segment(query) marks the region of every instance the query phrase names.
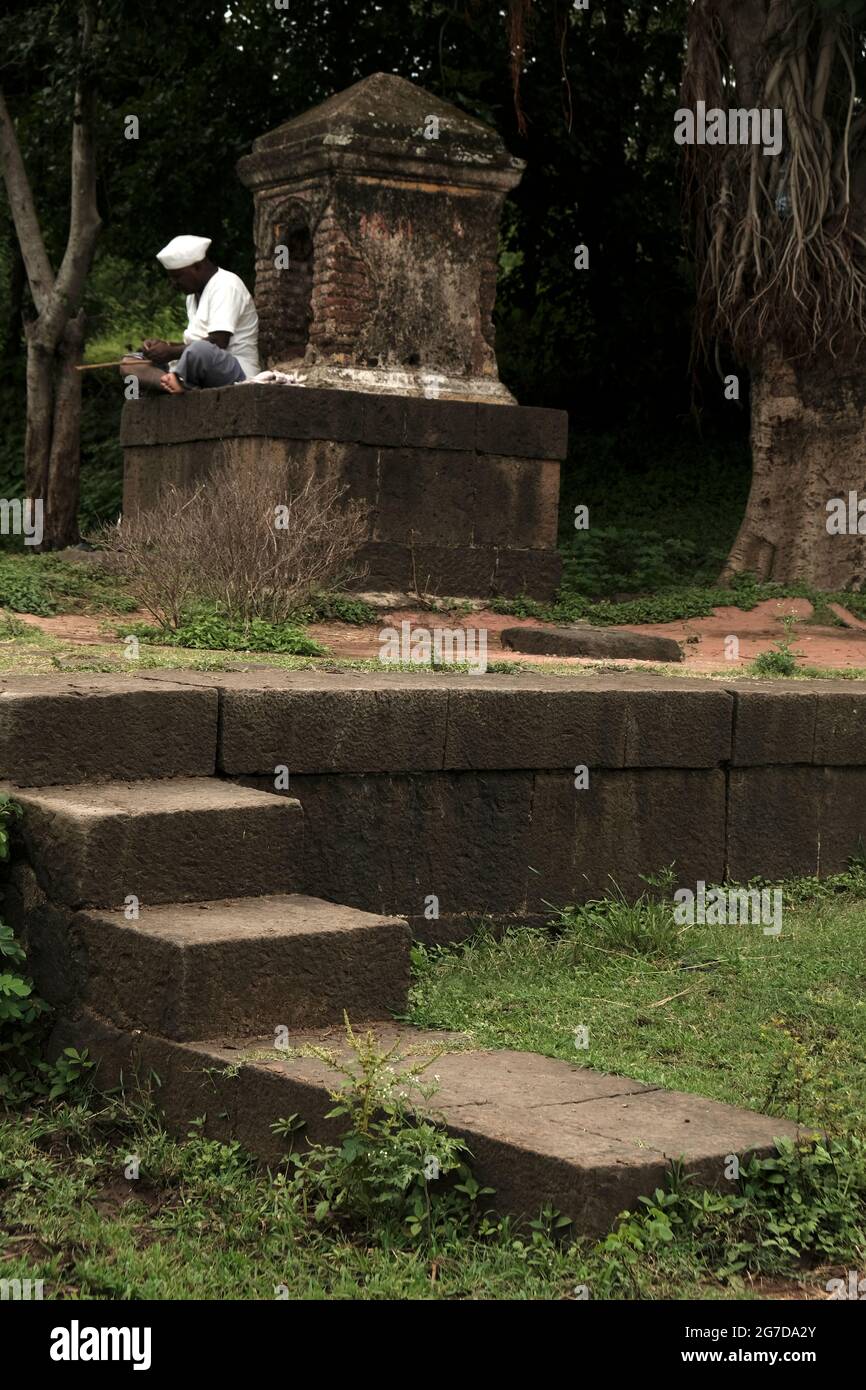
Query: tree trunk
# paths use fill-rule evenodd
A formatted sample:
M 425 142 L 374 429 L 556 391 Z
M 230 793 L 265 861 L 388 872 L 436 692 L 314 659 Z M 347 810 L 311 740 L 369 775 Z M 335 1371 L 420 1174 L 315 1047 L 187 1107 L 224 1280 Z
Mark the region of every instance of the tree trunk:
M 851 492 L 866 501 L 866 354 L 842 354 L 834 359 L 827 354 L 808 364 L 785 361 L 778 350 L 767 348 L 753 370 L 751 432 L 753 475 L 745 516 L 721 577 L 722 583 L 741 573 L 754 573 L 760 581 L 805 582 L 823 590 L 860 589 L 866 584 L 866 534 L 833 534 L 828 528 L 828 502 L 843 498 L 846 515 Z
M 44 529 L 41 544 L 33 549 L 51 550 L 74 544 L 79 540 L 77 513 L 80 466 L 81 374 L 74 369 L 80 359 L 84 338 L 84 315 L 80 313 L 66 325 L 58 349 L 53 352 L 39 341 L 38 321 L 27 325 L 27 379 L 24 477 L 26 498 L 43 501 Z
M 61 264 L 55 276 L 46 248 L 15 126 L 0 88 L 0 161 L 16 234 L 37 316 L 25 326 L 27 345 L 27 400 L 24 471 L 26 497 L 43 505 L 44 529 L 40 549 L 57 549 L 78 541 L 77 511 L 80 463 L 81 380 L 74 368 L 80 358 L 84 339 L 84 316 L 79 307 L 101 224 L 97 208 L 93 78 L 88 69 L 97 17 L 93 0 L 80 0 L 80 68 L 74 93 L 71 148 L 69 235 Z
M 85 331 L 84 313 L 80 312 L 66 327 L 57 359 L 54 399 L 53 424 L 48 470 L 43 549 L 57 549 L 79 541 L 78 516 L 80 461 L 80 432 L 82 377 L 75 367 L 81 356 Z
M 26 396 L 26 423 L 24 469 L 25 492 L 28 497 L 44 499 L 47 491 L 48 467 L 52 429 L 54 396 L 53 385 L 53 354 L 44 347 L 35 334 L 33 322 L 26 324 L 27 343 Z

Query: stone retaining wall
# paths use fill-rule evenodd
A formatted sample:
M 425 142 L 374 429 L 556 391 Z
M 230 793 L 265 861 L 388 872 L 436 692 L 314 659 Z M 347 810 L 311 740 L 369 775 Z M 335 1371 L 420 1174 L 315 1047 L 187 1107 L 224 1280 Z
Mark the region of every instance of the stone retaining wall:
M 679 884 L 837 872 L 866 840 L 866 682 L 718 682 L 636 675 L 564 679 L 531 675 L 477 677 L 258 672 L 223 674 L 153 672 L 134 680 L 109 677 L 4 681 L 0 687 L 0 776 L 21 786 L 210 773 L 273 791 L 277 768 L 289 769 L 288 794 L 299 799 L 304 813 L 302 891 L 372 911 L 406 915 L 423 937 L 437 941 L 467 930 L 467 915 L 536 918 L 554 905 L 602 894 L 615 882 L 629 895 L 642 891 L 641 875 L 674 863 Z M 575 788 L 575 767 L 587 768 L 588 786 Z M 435 896 L 440 917 L 426 915 Z

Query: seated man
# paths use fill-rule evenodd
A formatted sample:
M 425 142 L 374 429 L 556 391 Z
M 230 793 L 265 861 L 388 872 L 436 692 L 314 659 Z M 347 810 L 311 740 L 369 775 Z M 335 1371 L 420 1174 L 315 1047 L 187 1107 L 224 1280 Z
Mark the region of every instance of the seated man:
M 142 356 L 125 358 L 120 367 L 121 375 L 135 375 L 146 386 L 163 389 L 175 395 L 189 389 L 225 386 L 257 375 L 260 369 L 258 358 L 258 318 L 252 297 L 238 276 L 219 267 L 207 255 L 211 240 L 193 236 L 177 236 L 156 255 L 174 285 L 186 293 L 188 322 L 183 344 L 148 338 L 142 345 Z

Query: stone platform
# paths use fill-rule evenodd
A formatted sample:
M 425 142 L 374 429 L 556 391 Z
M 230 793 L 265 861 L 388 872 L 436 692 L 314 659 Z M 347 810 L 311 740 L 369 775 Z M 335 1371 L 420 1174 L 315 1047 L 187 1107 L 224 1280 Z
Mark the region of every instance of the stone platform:
M 534 921 L 550 907 L 605 894 L 615 881 L 625 893 L 640 894 L 644 875 L 674 862 L 681 884 L 838 873 L 866 838 L 866 683 L 857 681 L 717 681 L 636 674 L 574 676 L 244 672 L 226 673 L 151 671 L 136 677 L 0 678 L 0 778 L 29 789 L 35 813 L 58 824 L 57 802 L 32 789 L 127 779 L 221 777 L 223 810 L 176 795 L 173 802 L 193 826 L 199 813 L 266 824 L 278 765 L 289 769 L 288 800 L 300 803 L 304 829 L 303 854 L 296 852 L 291 890 L 348 904 L 363 911 L 405 917 L 426 941 L 445 941 L 465 934 L 479 915 Z M 83 846 L 116 846 L 93 806 L 85 822 L 81 790 L 67 816 Z M 74 884 L 114 876 L 114 847 L 103 871 L 92 857 L 68 868 L 57 856 L 48 870 Z M 132 790 L 116 801 L 131 828 L 169 823 Z M 439 898 L 439 918 L 424 917 L 425 897 Z M 576 790 L 574 769 L 586 766 L 589 786 Z M 268 797 L 241 801 L 239 782 Z
M 230 442 L 251 459 L 275 458 L 318 478 L 327 478 L 346 488 L 346 498 L 364 500 L 370 508 L 369 534 L 360 558 L 367 571 L 358 587 L 478 597 L 492 595 L 552 598 L 559 582 L 560 562 L 556 549 L 560 462 L 567 451 L 567 415 L 559 411 L 510 405 L 411 398 L 339 389 L 334 390 L 266 384 L 244 385 L 126 403 L 120 435 L 124 451 L 124 517 L 153 505 L 162 484 L 191 488 L 223 457 L 223 444 Z
M 865 683 L 720 684 L 653 677 L 481 677 L 296 673 L 153 673 L 138 676 L 0 679 L 0 779 L 23 809 L 4 895 L 4 916 L 24 943 L 38 991 L 59 1012 L 53 1047 L 84 1046 L 99 1064 L 99 1084 L 158 1074 L 167 1121 L 180 1134 L 205 1110 L 207 1134 L 237 1138 L 268 1162 L 282 1157 L 271 1124 L 296 1112 L 310 1140 L 334 1137 L 327 1064 L 301 1053 L 313 1044 L 339 1048 L 343 1013 L 389 1042 L 409 1006 L 410 927 L 433 942 L 465 935 L 482 914 L 505 920 L 549 917 L 551 907 L 609 891 L 611 878 L 628 894 L 642 891 L 640 876 L 675 862 L 679 884 L 835 871 L 866 835 Z M 499 1209 L 532 1216 L 546 1203 L 571 1217 L 576 1232 L 602 1231 L 622 1209 L 660 1184 L 674 1159 L 704 1184 L 722 1187 L 729 1156 L 766 1151 L 795 1129 L 783 1121 L 532 1054 L 470 1051 L 464 1038 L 400 1029 L 415 1056 L 443 1048 L 430 1071 L 441 1080 L 436 1104 L 446 1126 L 467 1141 L 480 1182 L 495 1187 Z M 274 772 L 290 771 L 289 788 L 275 792 Z M 574 785 L 578 764 L 590 772 L 582 790 Z M 290 1056 L 273 1047 L 283 1032 Z

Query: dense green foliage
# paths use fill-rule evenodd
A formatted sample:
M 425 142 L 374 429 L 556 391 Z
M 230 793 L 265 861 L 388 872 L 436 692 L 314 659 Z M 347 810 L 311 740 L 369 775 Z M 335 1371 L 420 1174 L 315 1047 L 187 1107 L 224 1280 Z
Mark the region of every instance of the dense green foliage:
M 300 629 L 290 624 L 280 626 L 268 623 L 261 619 L 253 619 L 246 626 L 231 623 L 215 612 L 201 612 L 191 616 L 176 629 L 160 628 L 145 624 L 133 624 L 122 627 L 122 633 L 137 637 L 142 641 L 164 646 L 227 651 L 267 651 L 306 656 L 322 655 L 323 649 Z
M 0 919 L 0 1107 L 19 1106 L 37 1096 L 53 1101 L 75 1088 L 92 1066 L 86 1055 L 73 1048 L 65 1048 L 60 1056 L 49 1062 L 42 1054 L 51 1009 L 36 993 L 26 969 L 26 952 L 10 927 Z M 0 887 L 11 856 L 11 827 L 22 815 L 21 807 L 5 794 L 0 796 Z

